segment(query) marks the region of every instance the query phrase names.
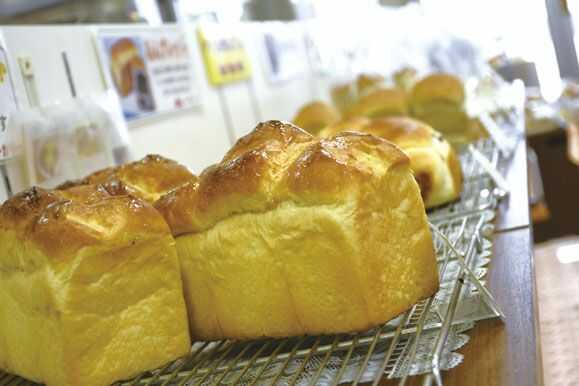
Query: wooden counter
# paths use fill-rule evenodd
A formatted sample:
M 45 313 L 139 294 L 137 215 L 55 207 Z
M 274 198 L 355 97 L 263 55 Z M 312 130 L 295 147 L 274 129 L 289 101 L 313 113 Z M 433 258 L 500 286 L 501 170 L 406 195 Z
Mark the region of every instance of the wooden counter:
M 443 373 L 444 386 L 539 386 L 543 384 L 538 328 L 533 257 L 532 229 L 530 225 L 527 184 L 526 144 L 523 140 L 519 145 L 513 159 L 499 168 L 506 178 L 511 190 L 510 196 L 499 206 L 493 247 L 494 257 L 489 267 L 488 286 L 506 315 L 504 324 L 497 320 L 490 320 L 478 322 L 473 330 L 469 331 L 470 342 L 458 351 L 464 355 L 464 362 L 455 368 Z M 422 377 L 409 379 L 408 385 L 422 385 Z M 398 385 L 391 380 L 382 380 L 381 385 Z

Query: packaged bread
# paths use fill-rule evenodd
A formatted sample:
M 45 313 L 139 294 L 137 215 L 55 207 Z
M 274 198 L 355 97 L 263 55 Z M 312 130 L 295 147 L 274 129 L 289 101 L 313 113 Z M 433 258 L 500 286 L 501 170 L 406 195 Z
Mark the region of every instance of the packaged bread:
M 296 125 L 314 135 L 324 128 L 340 119 L 340 114 L 333 106 L 321 101 L 314 101 L 303 106 L 298 112 L 292 121 Z
M 96 184 L 108 184 L 116 182 L 121 182 L 125 190 L 132 195 L 151 203 L 155 202 L 163 195 L 191 180 L 198 178 L 193 174 L 184 166 L 174 161 L 158 155 L 147 155 L 143 159 L 117 167 L 113 167 L 100 170 L 80 180 L 67 182 L 59 186 L 58 189 L 64 189 L 79 185 Z
M 406 99 L 406 94 L 403 90 L 395 88 L 379 88 L 361 97 L 345 114 L 346 118 L 358 116 L 363 116 L 371 118 L 375 118 L 389 116 L 393 116 L 408 115 L 408 107 Z
M 138 198 L 107 191 L 103 186 L 85 185 L 61 191 L 53 191 L 33 188 L 11 198 L 0 207 L 0 340 L 0 369 L 49 386 L 105 386 L 115 381 L 130 378 L 145 370 L 157 368 L 189 352 L 190 342 L 180 269 L 173 238 L 165 221 L 153 207 Z
M 438 288 L 437 266 L 431 237 L 419 188 L 411 172 L 409 159 L 398 147 L 378 137 L 359 133 L 345 133 L 326 139 L 317 139 L 293 125 L 276 121 L 261 123 L 249 134 L 241 138 L 219 163 L 205 170 L 196 182 L 190 182 L 161 198 L 154 206 L 163 214 L 175 237 L 183 275 L 185 295 L 189 310 L 191 333 L 194 338 L 209 340 L 225 338 L 240 339 L 349 332 L 363 330 L 382 324 L 408 309 L 419 300 L 432 295 Z
M 461 166 L 455 151 L 449 143 L 445 140 L 441 134 L 423 122 L 407 117 L 388 117 L 371 120 L 360 126 L 352 127 L 334 125 L 321 132 L 319 136 L 326 137 L 336 135 L 344 130 L 354 130 L 378 136 L 392 142 L 397 145 L 408 155 L 414 175 L 420 187 L 422 197 L 427 208 L 431 208 L 454 201 L 460 197 L 463 185 L 463 179 Z
M 411 91 L 409 100 L 410 104 L 411 115 L 427 123 L 445 135 L 452 135 L 462 132 L 467 131 L 469 126 L 469 118 L 465 111 L 465 91 L 461 80 L 454 76 L 448 74 L 438 73 L 426 77 L 415 84 Z

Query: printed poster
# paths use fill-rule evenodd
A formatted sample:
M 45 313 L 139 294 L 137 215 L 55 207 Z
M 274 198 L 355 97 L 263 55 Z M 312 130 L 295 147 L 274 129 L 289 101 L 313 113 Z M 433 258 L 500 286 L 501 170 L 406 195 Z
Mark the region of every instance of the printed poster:
M 243 43 L 240 37 L 236 35 L 234 30 L 225 25 L 208 23 L 199 27 L 197 31 L 200 46 L 205 65 L 208 78 L 211 84 L 217 86 L 248 79 L 251 77 L 251 69 L 250 60 Z
M 20 141 L 16 140 L 19 136 L 10 132 L 8 123 L 9 113 L 17 107 L 16 97 L 12 78 L 9 69 L 8 53 L 2 35 L 0 35 L 0 161 L 13 157 L 20 151 Z
M 105 75 L 116 90 L 119 96 L 124 117 L 128 120 L 134 120 L 159 113 L 165 113 L 192 107 L 198 105 L 198 91 L 194 82 L 190 55 L 185 34 L 181 29 L 166 28 L 138 29 L 128 28 L 124 30 L 101 30 L 98 35 L 100 49 L 101 61 Z

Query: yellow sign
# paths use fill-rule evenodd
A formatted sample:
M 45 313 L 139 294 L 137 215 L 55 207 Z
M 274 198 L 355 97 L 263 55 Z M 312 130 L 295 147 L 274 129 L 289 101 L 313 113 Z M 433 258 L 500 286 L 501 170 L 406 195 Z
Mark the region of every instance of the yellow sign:
M 234 32 L 226 29 L 226 26 L 214 24 L 206 24 L 199 27 L 197 31 L 200 46 L 209 80 L 212 85 L 221 85 L 251 78 L 251 70 L 250 61 L 242 41 L 239 37 L 235 36 Z
M 3 83 L 5 78 L 5 76 L 7 73 L 7 69 L 5 64 L 1 62 L 0 63 L 0 83 Z

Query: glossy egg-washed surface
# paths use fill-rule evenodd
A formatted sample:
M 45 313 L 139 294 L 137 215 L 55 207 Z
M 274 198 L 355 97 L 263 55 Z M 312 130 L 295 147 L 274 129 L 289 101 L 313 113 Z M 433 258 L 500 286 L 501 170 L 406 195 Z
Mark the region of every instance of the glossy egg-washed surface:
M 185 166 L 181 165 L 174 161 L 158 155 L 148 155 L 140 160 L 120 166 L 104 169 L 91 174 L 83 179 L 78 181 L 67 182 L 58 188 L 65 189 L 78 185 L 97 184 L 108 184 L 120 182 L 131 195 L 153 203 L 163 195 L 176 188 L 190 181 L 195 181 L 197 177 L 190 172 Z
M 410 171 L 408 157 L 395 146 L 375 136 L 350 133 L 320 140 L 290 124 L 274 121 L 258 124 L 253 132 L 239 140 L 220 162 L 204 171 L 197 182 L 187 184 L 164 197 L 156 204 L 176 236 L 178 253 L 181 261 L 192 336 L 200 339 L 248 338 L 355 331 L 369 328 L 395 317 L 420 299 L 431 295 L 439 284 L 431 237 L 418 187 Z
M 335 135 L 346 130 L 353 130 L 378 136 L 392 142 L 400 147 L 409 157 L 412 170 L 420 187 L 422 196 L 427 208 L 433 207 L 456 200 L 460 195 L 463 185 L 462 170 L 455 151 L 442 135 L 423 122 L 407 117 L 386 117 L 372 120 L 361 118 L 352 118 L 331 126 L 321 132 L 319 136 L 326 137 Z
M 0 206 L 0 344 L 0 368 L 32 380 L 56 386 L 107 385 L 117 380 L 133 376 L 146 369 L 158 367 L 188 352 L 190 342 L 179 266 L 173 238 L 164 220 L 152 206 L 140 200 L 100 186 L 78 186 L 65 191 L 50 191 L 34 188 L 17 195 Z

